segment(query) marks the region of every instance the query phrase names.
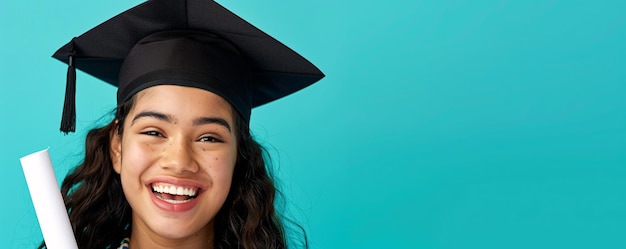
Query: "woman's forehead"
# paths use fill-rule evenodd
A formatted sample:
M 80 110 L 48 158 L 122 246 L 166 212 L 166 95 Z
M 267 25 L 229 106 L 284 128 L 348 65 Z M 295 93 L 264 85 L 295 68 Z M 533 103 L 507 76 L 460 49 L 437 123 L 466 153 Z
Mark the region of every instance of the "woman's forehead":
M 228 121 L 232 122 L 232 107 L 225 99 L 214 93 L 207 90 L 191 87 L 172 85 L 158 85 L 142 90 L 136 94 L 134 107 L 131 113 L 146 110 L 163 112 L 175 116 L 179 116 L 183 118 L 187 116 L 212 116 L 229 117 Z

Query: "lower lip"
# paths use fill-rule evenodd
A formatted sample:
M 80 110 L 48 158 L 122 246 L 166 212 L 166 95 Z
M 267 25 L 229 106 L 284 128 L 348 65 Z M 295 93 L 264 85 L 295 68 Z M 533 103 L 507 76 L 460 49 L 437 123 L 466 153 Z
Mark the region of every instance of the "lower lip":
M 159 208 L 165 211 L 172 212 L 185 212 L 190 210 L 195 207 L 198 201 L 198 196 L 197 196 L 193 199 L 187 202 L 178 204 L 173 204 L 165 201 L 159 198 L 152 192 L 151 193 L 151 198 L 154 204 Z

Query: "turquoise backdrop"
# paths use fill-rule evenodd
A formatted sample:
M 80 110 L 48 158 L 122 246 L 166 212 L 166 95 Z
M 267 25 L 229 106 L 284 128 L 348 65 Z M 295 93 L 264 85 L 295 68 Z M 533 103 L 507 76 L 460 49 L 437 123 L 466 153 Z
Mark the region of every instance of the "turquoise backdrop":
M 271 151 L 290 215 L 307 229 L 311 249 L 334 248 L 423 248 L 427 249 L 574 248 L 626 248 L 626 0 L 537 0 L 517 1 L 495 0 L 332 1 L 222 0 L 218 2 L 288 45 L 318 65 L 328 76 L 319 83 L 291 96 L 253 110 L 252 130 Z M 77 89 L 78 133 L 65 136 L 58 131 L 64 94 L 66 66 L 50 57 L 55 50 L 69 40 L 118 13 L 141 2 L 136 0 L 83 1 L 73 0 L 33 1 L 0 0 L 0 11 L 1 139 L 0 161 L 5 196 L 1 208 L 1 248 L 34 248 L 42 238 L 18 158 L 49 146 L 59 180 L 78 162 L 86 130 L 102 122 L 101 117 L 114 107 L 115 89 L 79 72 Z

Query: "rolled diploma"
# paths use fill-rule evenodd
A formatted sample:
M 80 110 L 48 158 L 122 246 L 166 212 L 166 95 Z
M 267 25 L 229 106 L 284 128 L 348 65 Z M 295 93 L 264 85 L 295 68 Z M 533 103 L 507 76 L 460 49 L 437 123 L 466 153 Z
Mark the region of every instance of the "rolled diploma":
M 30 194 L 45 242 L 48 249 L 78 249 L 75 239 L 70 223 L 68 215 L 53 169 L 47 149 L 25 156 L 20 159 Z

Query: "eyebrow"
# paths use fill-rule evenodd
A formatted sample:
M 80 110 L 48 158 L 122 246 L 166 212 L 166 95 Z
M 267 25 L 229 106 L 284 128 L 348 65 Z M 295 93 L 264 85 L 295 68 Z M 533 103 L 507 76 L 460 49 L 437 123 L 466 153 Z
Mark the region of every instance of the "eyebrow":
M 170 115 L 154 111 L 144 111 L 137 114 L 133 119 L 131 125 L 135 123 L 139 119 L 148 117 L 153 118 L 170 123 L 174 123 L 174 118 Z M 225 119 L 217 117 L 201 117 L 193 120 L 193 126 L 198 126 L 208 124 L 215 124 L 220 125 L 226 128 L 231 133 L 231 127 Z
M 138 113 L 132 120 L 131 125 L 135 123 L 138 119 L 142 118 L 149 117 L 164 121 L 169 123 L 173 123 L 173 118 L 169 115 L 163 113 L 151 111 L 145 111 Z
M 231 132 L 231 128 L 229 124 L 225 119 L 217 117 L 201 117 L 199 118 L 198 118 L 193 121 L 193 125 L 196 126 L 208 124 L 216 124 L 220 125 L 224 127 L 230 132 Z

